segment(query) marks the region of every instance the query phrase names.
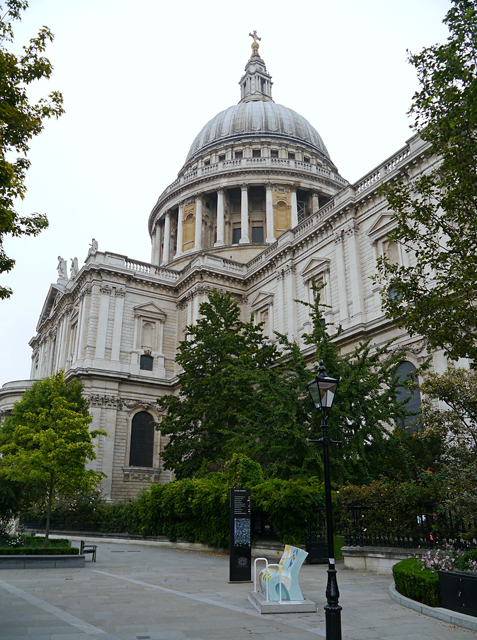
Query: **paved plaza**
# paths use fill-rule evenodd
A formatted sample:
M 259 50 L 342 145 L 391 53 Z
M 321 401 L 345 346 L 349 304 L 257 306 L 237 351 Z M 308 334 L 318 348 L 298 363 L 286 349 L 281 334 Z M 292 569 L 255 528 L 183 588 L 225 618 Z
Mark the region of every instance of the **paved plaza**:
M 238 640 L 255 636 L 263 640 L 310 640 L 314 637 L 325 637 L 324 605 L 325 601 L 326 567 L 322 565 L 303 565 L 300 574 L 300 582 L 304 595 L 318 603 L 318 612 L 314 614 L 292 614 L 260 615 L 248 601 L 247 594 L 253 587 L 249 584 L 228 584 L 228 555 L 126 543 L 120 544 L 109 542 L 99 542 L 97 562 L 92 563 L 89 555 L 84 569 L 54 569 L 4 570 L 0 572 L 0 640 L 178 640 L 189 639 Z M 477 632 L 453 626 L 408 609 L 394 602 L 387 593 L 392 578 L 368 572 L 348 571 L 338 565 L 338 579 L 341 595 L 343 640 L 468 640 L 477 639 Z

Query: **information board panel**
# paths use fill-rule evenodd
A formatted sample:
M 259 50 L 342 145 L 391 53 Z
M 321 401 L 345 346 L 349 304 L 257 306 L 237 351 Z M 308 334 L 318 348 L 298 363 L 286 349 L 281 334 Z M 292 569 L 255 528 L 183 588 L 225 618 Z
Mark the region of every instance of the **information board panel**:
M 229 582 L 247 582 L 251 581 L 251 493 L 249 489 L 230 489 L 230 555 Z

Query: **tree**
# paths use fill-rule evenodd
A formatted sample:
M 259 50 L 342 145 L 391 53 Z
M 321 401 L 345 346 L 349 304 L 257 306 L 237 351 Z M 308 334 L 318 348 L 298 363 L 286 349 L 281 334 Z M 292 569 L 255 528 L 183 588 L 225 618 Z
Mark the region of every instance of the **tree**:
M 477 278 L 477 185 L 475 169 L 477 163 L 477 9 L 475 0 L 453 0 L 453 5 L 444 19 L 450 33 L 447 43 L 426 48 L 421 53 L 408 57 L 418 74 L 420 89 L 414 96 L 410 112 L 415 118 L 414 128 L 429 145 L 436 161 L 432 170 L 415 179 L 386 186 L 382 188 L 395 215 L 396 225 L 388 239 L 400 242 L 413 257 L 410 266 L 391 264 L 383 257 L 379 263 L 380 280 L 383 285 L 384 310 L 388 316 L 411 334 L 422 334 L 427 340 L 430 348 L 443 348 L 452 359 L 466 357 L 477 363 L 477 316 L 476 312 L 477 292 L 475 285 Z M 387 294 L 389 285 L 393 295 Z
M 444 465 L 438 472 L 441 483 L 447 494 L 446 506 L 469 522 L 474 520 L 474 528 L 477 524 L 477 371 L 451 367 L 443 374 L 428 374 L 424 382 L 421 386 L 421 390 L 426 396 L 422 406 L 421 422 L 424 436 L 430 438 L 439 438 L 445 443 L 441 458 Z
M 43 27 L 35 38 L 31 39 L 28 45 L 23 47 L 23 53 L 18 56 L 7 50 L 6 43 L 13 43 L 14 38 L 12 24 L 16 20 L 21 20 L 21 14 L 28 6 L 27 0 L 8 0 L 0 3 L 0 273 L 9 272 L 15 264 L 15 260 L 7 255 L 3 245 L 5 236 L 37 235 L 49 225 L 45 215 L 36 213 L 29 216 L 21 216 L 14 209 L 16 198 L 24 199 L 26 191 L 25 179 L 30 163 L 26 156 L 29 149 L 29 141 L 43 130 L 45 119 L 60 116 L 63 112 L 62 95 L 56 91 L 35 103 L 30 102 L 27 90 L 29 85 L 37 80 L 50 78 L 53 70 L 51 63 L 43 55 L 47 43 L 53 40 L 53 35 L 47 27 Z M 9 297 L 12 292 L 9 287 L 0 286 L 0 299 Z M 20 154 L 16 159 L 11 160 L 14 153 Z
M 165 466 L 174 470 L 179 478 L 222 468 L 234 453 L 239 453 L 260 464 L 266 475 L 280 478 L 309 477 L 322 473 L 321 450 L 307 441 L 319 428 L 320 420 L 305 389 L 314 374 L 298 345 L 279 334 L 276 344 L 264 344 L 261 325 L 240 321 L 240 308 L 229 296 L 214 292 L 200 308 L 201 316 L 196 325 L 187 327 L 188 339 L 181 343 L 177 360 L 183 370 L 179 376 L 180 390 L 178 396 L 165 396 L 157 401 L 166 414 L 157 428 L 170 439 L 164 450 Z M 396 400 L 396 387 L 402 384 L 394 374 L 403 356 L 398 352 L 391 353 L 388 344 L 372 349 L 369 341 L 359 345 L 350 355 L 340 356 L 338 347 L 320 321 L 322 314 L 318 289 L 315 302 L 311 307 L 313 330 L 305 342 L 315 346 L 315 358 L 324 360 L 329 374 L 342 376 L 339 393 L 330 420 L 332 437 L 344 443 L 333 452 L 333 478 L 337 483 L 368 480 L 373 477 L 373 463 L 376 450 L 386 439 L 396 420 L 406 415 L 405 407 Z
M 163 458 L 166 468 L 174 469 L 179 478 L 193 476 L 203 465 L 227 459 L 236 447 L 236 435 L 250 422 L 255 398 L 255 386 L 259 384 L 261 373 L 268 371 L 277 358 L 276 348 L 272 346 L 263 348 L 264 339 L 260 326 L 255 326 L 252 321 L 241 322 L 239 305 L 230 297 L 214 291 L 206 302 L 200 306 L 200 317 L 196 324 L 187 327 L 187 338 L 180 343 L 178 355 L 176 361 L 182 368 L 179 378 L 180 388 L 179 396 L 168 396 L 158 399 L 158 405 L 167 412 L 158 427 L 162 434 L 169 436 L 169 442 L 165 448 Z
M 77 379 L 65 384 L 64 372 L 60 371 L 51 377 L 37 382 L 24 392 L 22 399 L 15 404 L 10 415 L 5 421 L 0 431 L 0 476 L 10 481 L 21 482 L 30 490 L 36 492 L 44 503 L 47 515 L 45 542 L 45 548 L 48 543 L 51 510 L 54 497 L 58 494 L 69 495 L 79 490 L 88 490 L 95 486 L 104 474 L 85 467 L 86 463 L 96 458 L 94 439 L 101 435 L 108 435 L 104 431 L 96 430 L 90 431 L 88 426 L 92 420 L 88 410 L 88 403 L 82 395 L 82 385 Z
M 341 327 L 331 336 L 329 325 L 322 323 L 323 307 L 320 301 L 320 288 L 314 287 L 314 304 L 309 304 L 313 329 L 305 338 L 305 343 L 315 347 L 313 375 L 317 374 L 317 363 L 322 359 L 328 375 L 340 378 L 337 394 L 328 419 L 330 438 L 341 443 L 330 448 L 330 456 L 333 481 L 339 484 L 353 483 L 358 484 L 369 482 L 377 477 L 380 471 L 376 466 L 376 460 L 386 447 L 396 425 L 408 415 L 404 403 L 397 400 L 397 388 L 403 384 L 397 375 L 397 368 L 404 358 L 401 349 L 392 349 L 392 340 L 377 346 L 372 344 L 371 339 L 359 343 L 351 352 L 341 355 L 336 340 L 341 333 Z M 321 434 L 321 418 L 313 407 L 310 422 L 312 433 Z M 321 467 L 321 447 L 318 451 L 318 459 Z M 308 408 L 311 404 L 309 396 L 306 400 Z M 308 382 L 312 377 L 308 371 Z

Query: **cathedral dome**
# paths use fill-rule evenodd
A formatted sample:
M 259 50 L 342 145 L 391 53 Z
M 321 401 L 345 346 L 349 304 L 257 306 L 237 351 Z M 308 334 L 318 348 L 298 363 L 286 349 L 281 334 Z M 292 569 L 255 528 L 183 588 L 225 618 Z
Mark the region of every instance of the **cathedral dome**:
M 281 141 L 301 144 L 331 160 L 321 137 L 313 126 L 302 116 L 291 109 L 270 100 L 256 99 L 257 100 L 242 101 L 219 113 L 204 126 L 193 142 L 186 159 L 186 165 L 198 156 L 215 148 L 234 141 L 264 135 Z

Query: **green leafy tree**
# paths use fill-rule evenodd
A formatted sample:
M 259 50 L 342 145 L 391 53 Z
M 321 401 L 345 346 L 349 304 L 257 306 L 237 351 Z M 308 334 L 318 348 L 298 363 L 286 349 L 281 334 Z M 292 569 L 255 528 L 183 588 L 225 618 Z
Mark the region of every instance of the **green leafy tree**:
M 167 412 L 157 428 L 170 439 L 164 450 L 164 463 L 181 478 L 224 470 L 226 461 L 239 453 L 260 464 L 265 475 L 280 478 L 311 477 L 322 473 L 321 449 L 307 440 L 319 430 L 320 421 L 305 387 L 314 374 L 299 347 L 280 334 L 276 344 L 264 344 L 260 325 L 241 321 L 239 305 L 228 296 L 214 292 L 200 308 L 201 316 L 196 325 L 188 327 L 188 339 L 181 343 L 177 360 L 183 370 L 179 377 L 180 391 L 178 396 L 164 396 L 157 403 Z M 383 445 L 396 421 L 407 415 L 403 405 L 396 400 L 396 388 L 400 383 L 395 374 L 402 357 L 398 351 L 391 353 L 388 344 L 372 349 L 369 341 L 360 345 L 350 355 L 340 356 L 339 349 L 320 320 L 322 312 L 317 289 L 315 303 L 311 307 L 313 330 L 305 341 L 315 347 L 315 358 L 324 360 L 329 374 L 341 376 L 340 390 L 331 415 L 331 432 L 334 439 L 344 442 L 333 450 L 333 478 L 336 483 L 366 481 L 374 477 L 374 463 L 378 448 Z
M 30 140 L 42 131 L 45 119 L 58 116 L 63 113 L 61 93 L 53 92 L 47 97 L 31 104 L 28 94 L 28 86 L 38 80 L 51 78 L 53 68 L 48 59 L 43 56 L 47 43 L 53 40 L 53 35 L 47 27 L 43 27 L 36 36 L 24 47 L 22 55 L 17 55 L 8 50 L 7 46 L 13 43 L 14 37 L 12 23 L 21 19 L 21 14 L 28 6 L 27 0 L 7 0 L 0 3 L 0 273 L 9 272 L 15 264 L 15 260 L 6 254 L 3 243 L 5 236 L 36 235 L 49 225 L 45 215 L 35 213 L 29 216 L 21 216 L 15 210 L 15 202 L 18 198 L 23 199 L 26 191 L 25 179 L 30 163 L 27 157 Z M 9 287 L 0 286 L 0 299 L 9 297 L 12 292 Z M 13 159 L 14 154 L 20 154 L 17 158 Z
M 411 334 L 422 334 L 427 340 L 430 348 L 443 348 L 452 359 L 467 357 L 477 363 L 477 323 L 476 319 L 477 289 L 475 285 L 477 278 L 477 185 L 475 169 L 477 161 L 477 9 L 475 0 L 454 0 L 444 20 L 450 33 L 447 43 L 426 48 L 420 54 L 410 55 L 410 61 L 417 71 L 420 89 L 414 96 L 410 112 L 415 118 L 414 128 L 429 145 L 435 160 L 432 170 L 415 179 L 395 183 L 382 188 L 395 215 L 396 225 L 388 239 L 400 242 L 412 256 L 410 266 L 391 264 L 384 257 L 379 262 L 379 272 L 384 294 L 391 284 L 392 295 L 383 295 L 386 315 Z
M 441 458 L 443 465 L 436 471 L 447 496 L 447 507 L 468 521 L 474 521 L 474 532 L 477 527 L 477 371 L 451 367 L 443 374 L 429 374 L 421 386 L 421 390 L 426 396 L 423 403 L 421 420 L 424 436 L 431 438 L 439 438 L 445 443 Z
M 376 467 L 376 459 L 386 446 L 396 425 L 407 415 L 405 405 L 397 400 L 397 388 L 403 384 L 395 373 L 403 358 L 401 350 L 392 347 L 392 341 L 376 346 L 369 340 L 359 343 L 351 352 L 341 355 L 335 339 L 341 334 L 341 328 L 331 336 L 328 325 L 322 323 L 323 307 L 320 301 L 320 288 L 315 288 L 314 304 L 309 304 L 313 329 L 305 338 L 305 343 L 315 347 L 314 362 L 322 360 L 329 376 L 341 378 L 334 403 L 328 419 L 331 439 L 343 442 L 330 448 L 330 455 L 332 479 L 336 484 L 365 483 L 375 479 L 379 471 Z M 310 398 L 306 396 L 307 410 L 312 412 L 309 421 L 311 433 L 321 434 L 321 417 L 311 403 Z M 321 445 L 314 445 L 318 448 L 317 457 L 321 467 Z M 312 379 L 311 371 L 307 371 L 307 383 Z M 318 372 L 315 363 L 314 376 Z
M 96 458 L 93 439 L 107 433 L 99 430 L 90 431 L 88 426 L 92 420 L 88 410 L 88 403 L 82 395 L 82 384 L 75 379 L 66 385 L 63 372 L 59 371 L 51 377 L 35 383 L 24 393 L 21 401 L 15 403 L 11 414 L 5 421 L 0 431 L 0 476 L 14 482 L 22 482 L 27 488 L 41 497 L 47 514 L 45 541 L 47 547 L 53 498 L 58 494 L 71 495 L 79 490 L 86 491 L 95 486 L 104 474 L 85 467 L 88 462 Z
M 255 389 L 263 375 L 277 359 L 276 348 L 272 346 L 263 348 L 264 339 L 260 326 L 255 326 L 252 321 L 244 322 L 240 320 L 240 310 L 238 305 L 231 297 L 214 291 L 206 302 L 200 306 L 200 317 L 196 324 L 187 327 L 187 339 L 181 342 L 176 360 L 183 370 L 179 375 L 180 391 L 178 396 L 171 395 L 158 399 L 158 405 L 167 412 L 158 427 L 163 435 L 169 436 L 169 442 L 165 448 L 163 458 L 166 468 L 174 469 L 178 478 L 190 477 L 205 465 L 230 458 L 237 446 L 237 435 L 252 418 L 252 410 L 256 395 Z

